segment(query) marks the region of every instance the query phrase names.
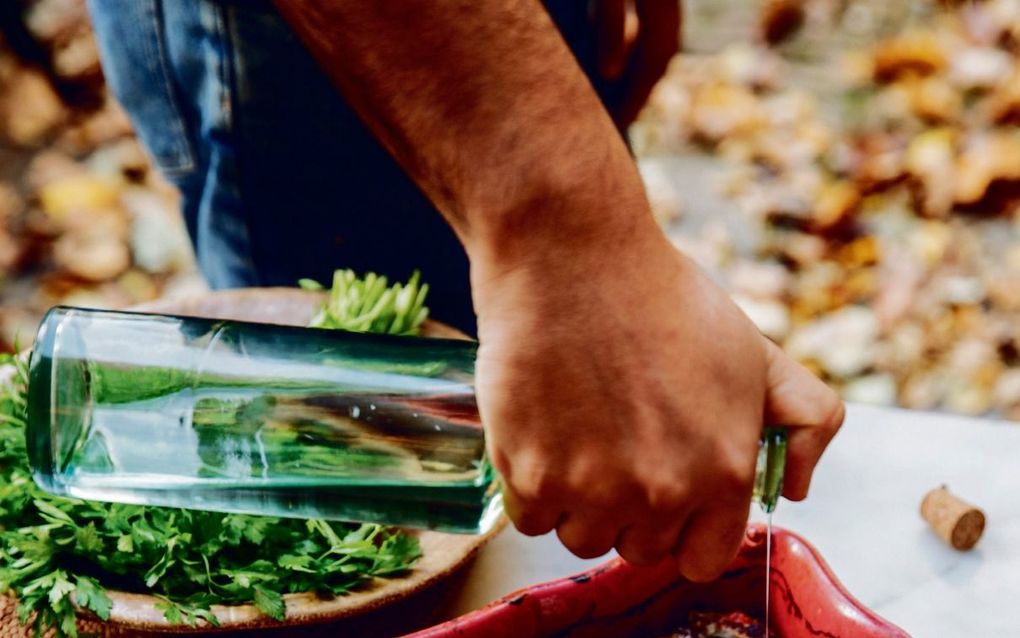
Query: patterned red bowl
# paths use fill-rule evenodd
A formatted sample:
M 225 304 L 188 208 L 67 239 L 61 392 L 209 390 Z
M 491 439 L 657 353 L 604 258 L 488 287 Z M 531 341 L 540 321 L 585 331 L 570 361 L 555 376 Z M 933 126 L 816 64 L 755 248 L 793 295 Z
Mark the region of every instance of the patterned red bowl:
M 665 635 L 686 620 L 689 611 L 743 612 L 763 618 L 766 551 L 766 533 L 763 526 L 751 525 L 741 551 L 724 575 L 712 583 L 692 583 L 679 576 L 671 560 L 652 567 L 634 567 L 617 558 L 583 574 L 525 588 L 474 612 L 413 634 L 407 638 L 612 638 Z M 791 532 L 774 528 L 770 588 L 770 623 L 773 636 L 787 638 L 910 638 L 905 632 L 865 608 L 844 589 L 817 552 L 806 540 Z

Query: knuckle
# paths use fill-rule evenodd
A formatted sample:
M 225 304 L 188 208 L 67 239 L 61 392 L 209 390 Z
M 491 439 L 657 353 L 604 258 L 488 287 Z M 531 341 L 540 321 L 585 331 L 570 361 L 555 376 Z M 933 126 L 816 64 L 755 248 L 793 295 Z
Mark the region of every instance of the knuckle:
M 573 507 L 589 510 L 602 511 L 612 510 L 620 506 L 630 491 L 628 481 L 621 480 L 615 472 L 586 463 L 569 470 L 562 486 L 563 497 L 570 502 Z
M 716 471 L 716 484 L 719 496 L 726 502 L 734 501 L 740 496 L 749 491 L 754 481 L 754 475 L 755 469 L 753 465 L 746 463 L 742 465 L 736 463 L 722 462 Z
M 840 429 L 845 419 L 845 413 L 846 411 L 845 404 L 838 396 L 834 398 L 834 404 L 829 411 L 828 415 L 823 421 L 823 428 L 834 432 Z
M 530 502 L 548 501 L 557 496 L 563 489 L 557 477 L 551 470 L 550 465 L 532 460 L 535 455 L 529 455 L 530 458 L 521 459 L 515 464 L 508 480 L 509 485 L 523 501 Z
M 654 541 L 644 542 L 628 540 L 619 544 L 616 549 L 620 556 L 630 563 L 637 565 L 649 565 L 657 563 L 667 556 L 672 548 L 671 543 L 667 543 L 662 541 Z
M 703 558 L 697 557 L 688 557 L 688 554 L 682 554 L 678 562 L 678 566 L 681 573 L 684 577 L 693 582 L 700 583 L 706 583 L 717 579 L 721 574 L 724 569 L 720 566 L 713 565 Z
M 679 570 L 687 579 L 697 582 L 706 582 L 716 579 L 724 572 L 738 552 L 746 531 L 746 516 L 741 516 L 734 512 L 727 514 L 716 512 L 708 518 L 703 518 L 690 530 L 685 534 L 682 544 L 674 552 Z
M 643 548 L 630 545 L 624 545 L 616 549 L 618 553 L 623 559 L 629 563 L 640 566 L 645 566 L 655 564 L 665 556 L 667 552 L 658 552 Z
M 518 479 L 513 481 L 512 487 L 522 500 L 529 502 L 533 502 L 545 500 L 552 495 L 555 490 L 551 482 L 547 479 L 539 477 L 535 477 L 524 480 Z
M 563 545 L 576 556 L 583 559 L 588 559 L 597 558 L 607 553 L 612 547 L 612 543 L 603 541 L 587 536 L 581 536 L 566 538 L 561 534 L 560 539 Z
M 490 437 L 489 444 L 488 455 L 493 465 L 502 476 L 508 478 L 512 476 L 513 468 L 508 455 L 505 450 L 495 446 Z
M 755 450 L 745 449 L 741 446 L 732 445 L 722 448 L 718 455 L 719 476 L 726 488 L 736 490 L 740 490 L 752 484 L 754 480 L 757 456 Z
M 735 465 L 727 467 L 724 471 L 722 478 L 724 486 L 730 492 L 741 493 L 753 484 L 755 468 L 751 465 L 746 463 L 741 465 Z
M 527 513 L 521 513 L 511 520 L 515 527 L 521 534 L 528 536 L 538 536 L 543 535 L 552 529 L 552 525 L 547 523 L 543 523 L 541 516 L 530 515 Z
M 589 510 L 600 511 L 611 511 L 619 506 L 619 492 L 612 485 L 600 485 L 596 483 L 589 485 L 587 489 L 579 486 L 568 490 L 568 498 L 578 506 Z
M 670 480 L 658 477 L 645 482 L 645 491 L 646 499 L 650 508 L 655 511 L 666 512 L 672 512 L 685 508 L 692 495 L 690 488 L 685 482 L 677 480 Z
M 723 572 L 728 561 L 721 560 L 714 553 L 693 551 L 688 543 L 676 554 L 677 565 L 682 575 L 689 580 L 695 582 L 709 582 L 719 577 Z

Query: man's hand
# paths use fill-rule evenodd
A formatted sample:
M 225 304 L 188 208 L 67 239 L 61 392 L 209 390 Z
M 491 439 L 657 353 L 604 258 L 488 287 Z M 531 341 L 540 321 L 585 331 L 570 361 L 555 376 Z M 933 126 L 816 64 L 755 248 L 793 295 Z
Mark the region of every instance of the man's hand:
M 563 544 L 580 557 L 597 557 L 614 547 L 630 562 L 649 563 L 672 553 L 685 576 L 698 580 L 716 577 L 737 552 L 746 526 L 760 433 L 764 422 L 791 426 L 786 496 L 804 498 L 815 463 L 841 423 L 844 409 L 837 396 L 763 337 L 735 305 L 657 232 L 651 230 L 629 236 L 609 236 L 598 250 L 568 245 L 527 260 L 506 273 L 478 273 L 476 285 L 481 343 L 477 374 L 479 400 L 492 456 L 504 479 L 507 509 L 520 531 L 540 535 L 555 528 Z
M 661 78 L 673 56 L 678 52 L 681 42 L 681 0 L 598 0 L 595 5 L 595 20 L 598 49 L 598 65 L 600 74 L 608 80 L 622 83 L 624 88 L 620 101 L 609 106 L 617 126 L 624 129 L 635 120 L 656 83 Z

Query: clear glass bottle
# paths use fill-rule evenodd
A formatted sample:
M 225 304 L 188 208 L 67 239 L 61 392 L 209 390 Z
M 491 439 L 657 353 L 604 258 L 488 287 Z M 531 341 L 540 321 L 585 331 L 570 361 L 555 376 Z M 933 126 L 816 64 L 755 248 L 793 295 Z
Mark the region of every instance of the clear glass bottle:
M 464 341 L 399 337 L 194 318 L 56 307 L 47 314 L 39 329 L 30 367 L 28 449 L 36 482 L 50 492 L 88 499 L 270 515 L 373 522 L 477 534 L 492 528 L 502 509 L 496 474 L 488 462 L 473 387 L 476 344 Z

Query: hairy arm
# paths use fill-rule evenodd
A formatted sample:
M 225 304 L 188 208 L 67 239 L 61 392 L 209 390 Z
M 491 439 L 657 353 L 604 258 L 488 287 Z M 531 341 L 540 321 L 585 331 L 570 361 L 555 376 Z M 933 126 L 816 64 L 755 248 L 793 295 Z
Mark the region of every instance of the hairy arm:
M 536 0 L 501 0 L 494 2 L 459 0 L 362 2 L 314 0 L 278 0 L 278 8 L 299 33 L 371 129 L 450 222 L 475 262 L 484 255 L 486 261 L 517 259 L 566 234 L 610 233 L 653 224 L 644 207 L 560 205 L 565 197 L 607 202 L 630 198 L 640 203 L 644 195 L 633 164 L 617 130 L 544 9 Z
M 765 421 L 791 426 L 786 495 L 802 499 L 817 460 L 842 421 L 842 404 L 831 391 L 764 339 L 735 305 L 672 246 L 653 221 L 637 171 L 615 127 L 538 0 L 435 0 L 429 1 L 277 0 L 277 5 L 367 123 L 448 220 L 468 251 L 480 340 L 476 385 L 490 453 L 503 478 L 506 509 L 520 530 L 533 535 L 555 530 L 564 544 L 579 556 L 598 556 L 615 546 L 626 559 L 645 563 L 672 554 L 688 578 L 717 576 L 738 549 L 746 523 L 759 434 Z M 637 5 L 645 15 L 676 15 L 648 8 L 670 0 L 644 0 Z

